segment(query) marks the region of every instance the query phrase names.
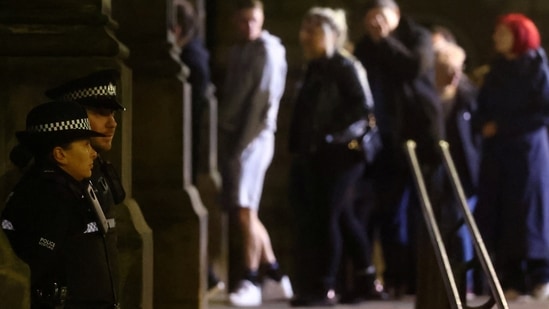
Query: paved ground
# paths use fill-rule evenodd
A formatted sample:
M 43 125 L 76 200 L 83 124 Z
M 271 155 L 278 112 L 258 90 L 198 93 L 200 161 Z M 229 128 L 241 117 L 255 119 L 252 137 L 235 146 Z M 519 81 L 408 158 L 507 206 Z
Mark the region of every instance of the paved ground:
M 356 305 L 340 305 L 331 308 L 338 309 L 414 309 L 414 298 L 410 296 L 400 301 L 372 301 L 366 302 Z M 531 299 L 525 299 L 519 301 L 509 302 L 509 309 L 549 309 L 549 301 L 539 302 L 541 301 L 535 301 Z M 228 305 L 224 302 L 223 296 L 219 296 L 210 301 L 209 308 L 212 309 L 224 309 L 235 308 Z M 263 304 L 260 308 L 274 309 L 277 308 L 291 308 L 287 302 L 269 302 Z M 485 297 L 480 297 L 475 300 L 468 303 L 467 305 L 472 307 L 481 305 L 485 303 L 486 299 Z M 316 308 L 308 307 L 310 309 L 314 309 Z

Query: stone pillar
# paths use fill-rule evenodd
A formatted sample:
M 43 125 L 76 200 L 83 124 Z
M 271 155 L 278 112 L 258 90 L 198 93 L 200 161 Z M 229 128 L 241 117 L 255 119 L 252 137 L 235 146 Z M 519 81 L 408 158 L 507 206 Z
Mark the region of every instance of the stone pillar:
M 48 100 L 43 94 L 45 90 L 74 78 L 86 75 L 93 71 L 108 68 L 118 69 L 122 74 L 120 97 L 123 105 L 129 109 L 120 115 L 119 124 L 112 151 L 107 155 L 122 172 L 122 178 L 129 196 L 123 204 L 117 207 L 121 269 L 121 303 L 124 308 L 152 308 L 147 305 L 145 286 L 152 286 L 146 283 L 148 261 L 152 259 L 146 248 L 150 241 L 150 230 L 142 219 L 138 205 L 131 197 L 131 115 L 132 105 L 130 92 L 131 88 L 131 73 L 122 61 L 128 56 L 128 49 L 119 42 L 113 34 L 116 24 L 110 17 L 110 1 L 89 0 L 57 1 L 0 1 L 0 102 L 1 113 L 0 166 L 2 200 L 20 176 L 5 156 L 16 143 L 14 132 L 24 129 L 26 113 L 34 106 Z M 13 254 L 3 234 L 0 240 L 1 269 L 9 269 L 8 287 L 23 286 L 26 292 L 12 291 L 0 288 L 7 295 L 1 297 L 3 304 L 12 300 L 23 301 L 22 308 L 28 308 L 28 273 L 20 264 L 14 264 Z M 130 281 L 144 283 L 131 286 Z
M 191 185 L 190 169 L 191 107 L 190 92 L 182 65 L 178 60 L 179 50 L 174 43 L 167 26 L 173 16 L 171 1 L 152 1 L 120 0 L 113 3 L 113 15 L 120 25 L 119 37 L 132 50 L 128 62 L 133 71 L 133 144 L 135 149 L 133 171 L 134 193 L 141 206 L 146 219 L 154 231 L 154 308 L 205 308 L 207 245 L 207 213 L 195 187 Z
M 208 211 L 208 261 L 214 272 L 222 281 L 228 282 L 228 219 L 226 213 L 221 207 L 219 203 L 219 196 L 222 184 L 221 177 L 218 169 L 217 134 L 217 120 L 218 102 L 214 92 L 214 86 L 212 85 L 209 92 L 209 101 L 208 108 L 203 127 L 201 148 L 201 160 L 206 162 L 199 162 L 200 167 L 205 166 L 205 169 L 199 169 L 197 182 L 197 187 L 200 193 L 202 200 Z

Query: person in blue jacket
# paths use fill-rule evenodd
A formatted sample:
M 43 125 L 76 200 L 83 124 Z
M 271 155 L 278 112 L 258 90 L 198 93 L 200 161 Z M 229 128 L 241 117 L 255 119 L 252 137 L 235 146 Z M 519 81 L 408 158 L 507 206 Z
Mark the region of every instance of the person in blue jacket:
M 474 125 L 482 136 L 482 154 L 479 181 L 479 198 L 475 216 L 486 244 L 493 254 L 496 269 L 507 298 L 511 300 L 527 293 L 538 299 L 549 299 L 549 146 L 546 126 L 549 114 L 549 72 L 545 52 L 540 46 L 540 35 L 534 23 L 527 17 L 518 13 L 510 13 L 500 17 L 496 24 L 493 36 L 495 50 L 499 55 L 490 65 L 491 69 L 485 78 L 478 97 L 478 112 Z

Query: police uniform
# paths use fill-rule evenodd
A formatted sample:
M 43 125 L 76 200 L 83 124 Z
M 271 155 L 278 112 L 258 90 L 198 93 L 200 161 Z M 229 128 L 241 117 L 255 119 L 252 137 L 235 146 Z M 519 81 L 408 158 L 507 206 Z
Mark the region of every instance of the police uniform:
M 99 213 L 92 206 L 86 192 L 94 189 L 89 180 L 78 181 L 72 177 L 50 160 L 45 159 L 47 152 L 36 151 L 38 144 L 47 145 L 44 150 L 53 149 L 53 145 L 61 145 L 77 139 L 103 135 L 91 130 L 85 110 L 76 103 L 49 102 L 38 106 L 27 116 L 27 131 L 20 132 L 17 136 L 20 142 L 35 155 L 35 164 L 31 166 L 9 195 L 0 220 L 2 228 L 7 236 L 15 253 L 31 268 L 31 296 L 32 308 L 116 308 L 116 296 L 113 272 L 114 261 L 108 250 L 111 246 L 111 241 L 101 228 Z M 29 125 L 29 116 L 35 111 L 35 118 L 51 118 L 46 123 L 35 126 Z M 71 113 L 77 118 L 66 120 L 66 115 Z
M 86 107 L 105 108 L 109 108 L 115 111 L 126 109 L 117 101 L 116 85 L 119 78 L 119 74 L 116 70 L 109 69 L 95 72 L 81 78 L 75 79 L 54 88 L 50 89 L 45 92 L 46 96 L 59 101 L 71 101 L 76 102 Z M 115 215 L 115 205 L 120 204 L 125 198 L 125 191 L 120 180 L 120 176 L 113 166 L 109 161 L 105 160 L 98 154 L 97 158 L 94 162 L 94 166 L 90 180 L 95 190 L 96 195 L 106 217 L 109 228 L 106 238 L 108 249 L 108 254 L 111 261 L 111 266 L 116 294 L 119 281 L 118 276 L 117 233 Z
M 90 180 L 93 185 L 94 191 L 106 217 L 109 229 L 106 237 L 107 251 L 111 264 L 111 269 L 113 276 L 114 286 L 116 295 L 118 295 L 119 274 L 118 259 L 118 251 L 117 247 L 118 241 L 118 235 L 116 227 L 115 212 L 115 205 L 121 203 L 125 197 L 125 192 L 122 187 L 120 180 L 110 162 L 103 160 L 99 154 L 94 163 Z M 118 190 L 111 190 L 111 188 L 118 188 Z
M 104 238 L 99 229 L 94 213 L 84 196 L 87 183 L 77 182 L 56 166 L 33 167 L 18 184 L 9 196 L 7 204 L 2 216 L 2 226 L 16 254 L 29 265 L 31 272 L 31 280 L 33 308 L 60 301 L 63 297 L 61 289 L 66 287 L 66 308 L 112 308 L 116 303 L 111 275 L 113 257 L 105 249 L 110 246 L 109 237 Z M 52 295 L 56 286 L 58 290 L 57 295 Z

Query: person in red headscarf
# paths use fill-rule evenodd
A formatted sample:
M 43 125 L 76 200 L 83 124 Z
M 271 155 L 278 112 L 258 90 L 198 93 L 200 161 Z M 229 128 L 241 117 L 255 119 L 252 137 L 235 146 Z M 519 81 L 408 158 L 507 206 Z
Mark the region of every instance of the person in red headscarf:
M 475 215 L 485 241 L 494 256 L 496 269 L 508 300 L 516 299 L 522 295 L 530 294 L 537 299 L 549 299 L 549 189 L 549 140 L 546 127 L 549 120 L 549 73 L 545 51 L 540 46 L 540 35 L 533 21 L 521 14 L 513 13 L 499 17 L 493 34 L 494 48 L 498 56 L 490 65 L 491 69 L 485 78 L 478 97 L 478 112 L 474 120 L 475 129 L 483 136 L 483 152 L 480 166 L 478 203 Z

